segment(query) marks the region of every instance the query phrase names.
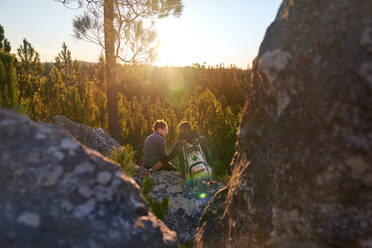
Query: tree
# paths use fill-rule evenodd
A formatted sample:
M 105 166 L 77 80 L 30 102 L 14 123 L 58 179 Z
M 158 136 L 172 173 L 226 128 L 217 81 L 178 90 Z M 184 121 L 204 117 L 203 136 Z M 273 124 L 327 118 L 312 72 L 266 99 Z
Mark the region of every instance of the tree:
M 80 67 L 79 63 L 75 60 L 76 61 L 72 61 L 71 53 L 69 49 L 68 51 L 67 45 L 63 41 L 62 49 L 58 55 L 55 59 L 55 66 L 54 66 L 56 70 L 61 72 L 60 76 L 62 77 L 61 79 L 64 84 L 64 86 L 69 86 L 76 85 L 82 83 L 82 79 L 81 74 Z M 51 75 L 53 71 L 52 69 L 51 73 Z
M 83 123 L 94 127 L 99 121 L 97 117 L 99 115 L 97 106 L 95 102 L 104 100 L 96 97 L 97 90 L 92 82 L 83 81 L 79 63 L 76 60 L 72 62 L 71 53 L 63 42 L 62 50 L 55 59 L 56 62 L 53 68 L 51 69 L 49 77 L 45 87 L 44 100 L 46 106 L 48 106 L 47 117 L 50 120 L 54 115 L 61 114 L 76 122 Z
M 29 117 L 33 119 L 38 120 L 42 119 L 44 112 L 44 107 L 42 103 L 41 95 L 41 91 L 47 78 L 43 75 L 44 69 L 42 64 L 40 61 L 40 56 L 25 38 L 22 43 L 17 50 L 18 63 L 17 64 L 17 75 L 19 87 L 19 104 L 22 109 Z
M 9 53 L 11 49 L 10 43 L 5 37 L 4 33 L 4 29 L 0 24 L 0 50 L 4 50 L 2 51 L 7 52 Z
M 106 68 L 105 73 L 107 85 L 107 102 L 109 125 L 109 131 L 114 138 L 120 141 L 120 129 L 118 117 L 118 105 L 116 81 L 114 73 L 117 58 L 125 63 L 149 62 L 155 57 L 155 47 L 154 43 L 156 35 L 153 29 L 154 23 L 154 18 L 163 18 L 171 15 L 180 16 L 183 8 L 182 0 L 84 0 L 55 0 L 64 4 L 78 3 L 81 8 L 85 2 L 88 11 L 83 15 L 76 17 L 73 22 L 73 30 L 76 38 L 92 42 L 101 46 L 105 51 Z
M 16 63 L 16 57 L 10 54 L 11 47 L 9 42 L 5 39 L 3 26 L 0 25 L 0 107 L 11 108 L 16 108 L 17 106 L 19 92 L 18 91 L 18 87 L 16 71 L 15 65 Z
M 185 112 L 185 116 L 187 120 L 191 122 L 192 126 L 200 129 L 207 140 L 212 136 L 212 133 L 218 125 L 223 117 L 222 106 L 220 102 L 216 98 L 212 92 L 208 89 L 207 89 L 199 95 L 195 95 L 195 96 L 190 102 L 188 107 Z
M 215 159 L 221 160 L 226 164 L 228 164 L 232 157 L 234 152 L 234 143 L 236 139 L 236 132 L 240 116 L 233 113 L 230 107 L 223 108 L 222 104 L 218 101 L 212 92 L 208 88 L 200 94 L 194 96 L 185 112 L 186 120 L 190 121 L 193 127 L 200 130 L 202 135 L 205 136 L 211 148 L 211 157 L 213 162 Z
M 120 141 L 120 127 L 119 123 L 118 110 L 117 89 L 116 80 L 114 74 L 114 70 L 116 62 L 116 57 L 114 56 L 115 42 L 114 25 L 113 27 L 114 19 L 114 11 L 113 0 L 104 0 L 104 32 L 105 50 L 106 68 L 105 66 L 107 104 L 109 127 L 109 131 L 116 140 Z M 82 33 L 86 33 L 85 29 L 81 29 Z M 89 25 L 85 26 L 81 26 L 84 27 L 89 28 Z M 74 23 L 78 23 L 76 19 Z M 75 26 L 78 24 L 74 24 Z M 79 35 L 79 33 L 76 34 Z
M 18 47 L 17 52 L 18 61 L 17 68 L 17 74 L 20 92 L 20 98 L 30 98 L 40 86 L 40 78 L 43 72 L 43 67 L 40 61 L 40 56 L 26 39 L 24 39 L 23 44 Z

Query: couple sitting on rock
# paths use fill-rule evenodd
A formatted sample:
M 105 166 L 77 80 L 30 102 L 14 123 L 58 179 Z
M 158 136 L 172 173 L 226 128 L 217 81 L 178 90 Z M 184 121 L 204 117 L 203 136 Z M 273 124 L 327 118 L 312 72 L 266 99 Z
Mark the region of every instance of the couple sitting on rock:
M 195 131 L 191 127 L 189 123 L 185 121 L 181 122 L 178 126 L 178 140 L 174 146 L 170 154 L 166 155 L 165 149 L 166 145 L 165 139 L 167 135 L 168 131 L 168 127 L 167 123 L 163 120 L 157 120 L 153 125 L 153 134 L 149 135 L 146 139 L 144 143 L 144 151 L 143 164 L 147 169 L 144 173 L 145 176 L 152 172 L 163 169 L 164 170 L 171 170 L 176 171 L 176 168 L 170 161 L 178 154 L 180 169 L 183 176 L 187 174 L 189 168 L 187 168 L 187 158 L 185 158 L 185 150 L 181 147 L 186 142 L 190 142 L 193 140 L 197 140 L 198 144 L 200 144 L 201 151 L 205 157 L 206 162 L 209 164 L 209 160 L 206 143 L 205 139 L 197 135 Z M 195 159 L 195 157 L 191 159 Z

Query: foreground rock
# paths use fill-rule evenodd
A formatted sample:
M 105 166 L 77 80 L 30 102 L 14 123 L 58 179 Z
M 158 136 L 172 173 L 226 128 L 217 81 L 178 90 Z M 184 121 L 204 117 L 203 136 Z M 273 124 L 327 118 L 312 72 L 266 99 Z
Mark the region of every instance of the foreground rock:
M 154 187 L 150 194 L 151 198 L 158 201 L 162 201 L 165 197 L 169 198 L 170 204 L 170 208 L 167 215 L 164 218 L 164 223 L 171 229 L 177 232 L 179 238 L 182 243 L 193 240 L 197 224 L 207 204 L 214 194 L 220 189 L 225 186 L 221 183 L 209 184 L 204 181 L 196 181 L 185 180 L 179 175 L 171 171 L 157 171 L 149 175 L 155 182 Z
M 33 123 L 27 118 L 17 113 L 4 110 L 0 110 L 0 241 L 1 247 L 13 248 L 72 247 L 96 248 L 117 247 L 177 247 L 177 237 L 175 232 L 171 231 L 149 211 L 149 207 L 144 199 L 140 194 L 140 190 L 133 180 L 121 174 L 119 168 L 94 150 L 84 148 L 71 137 L 66 131 L 46 125 Z
M 109 156 L 110 152 L 112 149 L 120 147 L 120 144 L 114 139 L 105 131 L 101 128 L 94 129 L 86 125 L 74 122 L 63 116 L 54 116 L 53 118 L 56 125 L 66 130 L 75 138 L 80 142 L 85 145 L 100 152 L 101 153 L 106 156 Z
M 268 29 L 257 58 L 254 63 L 252 82 L 248 88 L 248 96 L 239 131 L 238 150 L 233 162 L 233 172 L 228 188 L 217 193 L 203 216 L 197 231 L 195 243 L 197 247 L 334 247 L 354 247 L 363 248 L 372 247 L 372 80 L 372 1 L 285 0 L 274 22 Z

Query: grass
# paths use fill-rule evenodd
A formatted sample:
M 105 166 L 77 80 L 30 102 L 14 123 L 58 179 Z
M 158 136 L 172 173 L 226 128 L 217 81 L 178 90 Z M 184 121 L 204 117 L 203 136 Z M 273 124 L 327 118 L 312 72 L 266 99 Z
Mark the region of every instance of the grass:
M 134 165 L 134 160 L 135 152 L 131 146 L 130 145 L 126 145 L 126 146 L 113 149 L 110 154 L 110 159 L 119 164 L 122 172 L 128 176 L 130 177 L 134 175 L 134 171 L 132 167 L 133 163 Z

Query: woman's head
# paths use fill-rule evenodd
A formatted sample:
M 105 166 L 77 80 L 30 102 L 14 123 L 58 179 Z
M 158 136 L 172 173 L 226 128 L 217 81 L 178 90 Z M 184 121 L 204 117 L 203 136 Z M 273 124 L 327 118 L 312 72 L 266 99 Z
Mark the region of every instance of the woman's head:
M 178 126 L 178 130 L 179 138 L 182 139 L 187 139 L 190 133 L 191 129 L 191 125 L 186 121 L 182 121 Z

